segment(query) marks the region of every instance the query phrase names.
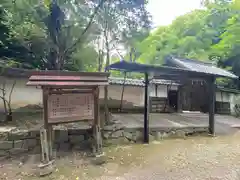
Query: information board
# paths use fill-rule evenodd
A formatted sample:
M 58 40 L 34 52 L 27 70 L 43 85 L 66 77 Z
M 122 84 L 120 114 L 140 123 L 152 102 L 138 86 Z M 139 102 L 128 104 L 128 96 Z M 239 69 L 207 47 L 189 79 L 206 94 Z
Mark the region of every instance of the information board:
M 93 94 L 91 93 L 79 93 L 75 94 L 53 94 L 49 95 L 48 100 L 48 119 L 49 123 L 58 123 L 71 122 L 85 120 L 90 120 L 94 119 L 94 101 Z

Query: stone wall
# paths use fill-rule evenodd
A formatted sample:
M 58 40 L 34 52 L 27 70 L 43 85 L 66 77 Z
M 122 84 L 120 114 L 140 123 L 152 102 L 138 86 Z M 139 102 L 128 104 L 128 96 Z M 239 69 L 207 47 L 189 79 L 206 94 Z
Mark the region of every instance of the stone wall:
M 0 138 L 1 136 L 0 143 L 0 156 L 5 156 L 14 155 L 22 153 L 29 151 L 33 151 L 37 153 L 41 152 L 40 135 L 40 131 L 38 130 L 11 130 L 13 131 L 5 132 L 1 133 Z M 91 129 L 69 129 L 65 128 L 67 129 L 55 129 L 54 132 L 54 146 L 53 148 L 57 151 L 66 151 L 72 149 L 76 149 L 78 150 L 90 148 L 91 143 L 90 142 L 92 136 Z
M 143 134 L 144 130 L 143 127 L 127 128 L 119 128 L 119 126 L 114 125 L 110 125 L 104 129 L 103 134 L 103 139 L 104 139 L 106 143 L 115 144 L 130 143 L 134 143 L 143 142 Z M 207 133 L 209 128 L 205 127 L 185 127 L 177 128 L 157 127 L 155 128 L 150 128 L 149 133 L 149 138 L 150 142 L 153 141 L 159 141 L 168 138 L 185 138 L 188 136 L 201 133 Z
M 16 130 L 18 129 L 0 133 L 0 157 L 3 157 L 15 155 L 30 151 L 34 151 L 36 153 L 40 153 L 41 150 L 39 130 Z M 58 151 L 79 150 L 90 150 L 91 146 L 92 138 L 92 130 L 87 128 L 83 129 L 72 129 L 62 128 L 60 129 L 54 129 L 54 150 L 58 152 Z M 103 145 L 115 144 L 130 143 L 142 142 L 143 138 L 143 127 L 127 128 L 117 120 L 112 120 L 109 124 L 104 127 L 102 131 Z M 197 133 L 207 132 L 207 127 L 195 127 L 175 128 L 157 127 L 155 128 L 151 128 L 149 137 L 150 141 L 156 140 L 156 141 L 171 137 L 178 138 L 184 138 L 189 135 Z

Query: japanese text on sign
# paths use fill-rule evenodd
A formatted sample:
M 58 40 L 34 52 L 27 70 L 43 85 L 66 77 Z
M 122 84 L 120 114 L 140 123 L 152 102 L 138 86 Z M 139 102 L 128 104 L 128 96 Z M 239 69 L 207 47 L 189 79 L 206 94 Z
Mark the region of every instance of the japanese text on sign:
M 94 101 L 93 94 L 89 93 L 81 93 L 77 94 L 60 94 L 62 95 L 54 94 L 50 95 L 48 99 L 48 119 L 49 123 L 53 123 L 64 122 L 74 121 L 85 120 L 94 119 Z

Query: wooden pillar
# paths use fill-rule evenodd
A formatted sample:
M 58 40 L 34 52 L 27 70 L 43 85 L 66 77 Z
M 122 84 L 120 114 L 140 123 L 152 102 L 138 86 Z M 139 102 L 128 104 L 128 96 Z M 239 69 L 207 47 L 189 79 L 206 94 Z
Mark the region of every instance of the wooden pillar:
M 182 86 L 179 86 L 178 89 L 178 95 L 177 99 L 178 97 L 177 102 L 177 111 L 178 113 L 182 113 L 182 98 L 183 100 L 182 95 Z
M 101 126 L 100 119 L 100 112 L 99 107 L 100 109 L 99 100 L 99 87 L 96 87 L 94 94 L 94 120 L 93 131 L 94 135 L 93 135 L 95 139 L 94 140 L 94 144 L 96 153 L 98 154 L 102 152 L 102 142 L 101 129 L 100 124 Z
M 158 97 L 158 86 L 159 85 L 155 84 L 155 96 Z
M 43 161 L 46 160 L 47 160 L 47 162 L 52 159 L 52 134 L 51 130 L 52 130 L 51 126 L 49 126 L 48 121 L 48 103 L 49 89 L 43 87 L 42 90 L 43 110 L 44 128 L 41 133 L 43 137 L 41 138 L 42 152 L 43 150 L 42 155 Z
M 215 77 L 211 77 L 210 81 L 209 82 L 209 134 L 214 135 L 215 135 L 215 116 L 214 118 L 215 112 L 215 101 L 216 97 L 215 92 L 216 87 L 215 86 Z
M 43 95 L 42 93 L 43 105 L 43 113 L 44 115 L 43 114 L 44 122 L 44 128 L 47 129 L 48 129 L 48 89 L 44 88 L 42 89 Z
M 145 73 L 145 90 L 144 105 L 144 143 L 149 143 L 149 101 L 148 86 L 149 84 L 148 73 Z

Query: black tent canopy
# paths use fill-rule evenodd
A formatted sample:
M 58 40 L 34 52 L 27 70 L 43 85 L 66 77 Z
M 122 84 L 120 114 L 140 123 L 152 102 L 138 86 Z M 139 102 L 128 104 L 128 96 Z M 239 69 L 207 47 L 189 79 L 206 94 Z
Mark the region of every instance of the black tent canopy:
M 108 66 L 107 69 L 109 70 L 113 70 L 129 72 L 137 72 L 145 74 L 145 89 L 144 112 L 144 142 L 149 144 L 149 121 L 148 92 L 149 78 L 149 74 L 153 74 L 159 77 L 163 77 L 166 79 L 170 79 L 179 80 L 191 78 L 202 78 L 206 80 L 209 84 L 210 89 L 209 94 L 210 92 L 209 105 L 209 133 L 213 135 L 215 134 L 215 130 L 214 126 L 215 122 L 214 118 L 215 110 L 215 79 L 219 77 L 223 77 L 237 79 L 238 77 L 230 72 L 216 67 L 209 64 L 202 64 L 195 66 L 190 66 L 189 63 L 192 65 L 188 60 L 181 68 L 177 67 L 161 66 L 152 65 L 136 63 L 123 61 L 119 61 Z

